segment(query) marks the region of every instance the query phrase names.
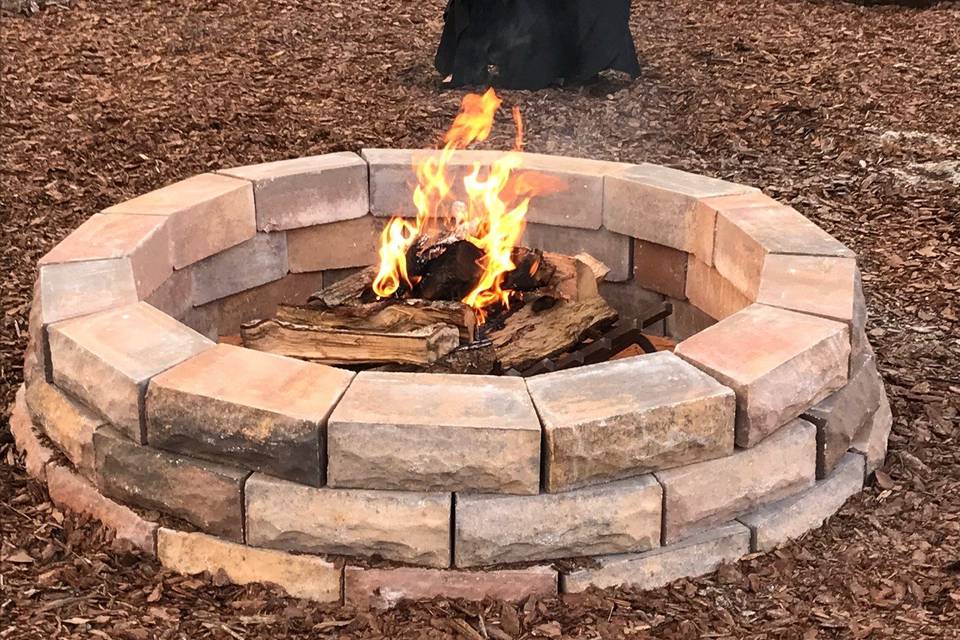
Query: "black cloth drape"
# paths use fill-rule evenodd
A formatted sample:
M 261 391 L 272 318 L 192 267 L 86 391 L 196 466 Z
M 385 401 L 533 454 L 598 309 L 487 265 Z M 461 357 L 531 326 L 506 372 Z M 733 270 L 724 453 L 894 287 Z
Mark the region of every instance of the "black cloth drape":
M 445 24 L 435 62 L 437 70 L 445 76 L 452 75 L 455 85 L 477 85 L 490 84 L 507 88 L 539 89 L 561 81 L 567 84 L 584 83 L 605 69 L 615 69 L 635 76 L 640 73 L 635 48 L 629 29 L 630 0 L 450 0 L 444 14 Z M 489 67 L 496 68 L 495 74 L 488 73 Z

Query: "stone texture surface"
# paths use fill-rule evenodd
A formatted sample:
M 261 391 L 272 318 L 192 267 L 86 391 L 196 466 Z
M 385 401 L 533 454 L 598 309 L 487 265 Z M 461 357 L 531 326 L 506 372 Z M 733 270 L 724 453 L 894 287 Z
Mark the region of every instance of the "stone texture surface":
M 626 282 L 600 282 L 599 291 L 602 297 L 619 313 L 621 318 L 637 318 L 642 319 L 655 313 L 662 308 L 664 301 L 664 295 L 642 288 L 636 281 L 631 280 Z
M 246 241 L 196 263 L 191 270 L 193 281 L 192 288 L 193 304 L 198 306 L 284 277 L 288 270 L 286 234 L 282 231 L 273 233 L 260 233 Z
M 605 179 L 603 211 L 604 227 L 612 231 L 696 255 L 709 265 L 713 251 L 715 211 L 700 205 L 700 199 L 713 196 L 747 193 L 755 190 L 747 186 L 731 183 L 656 165 L 640 164 Z
M 287 232 L 289 267 L 291 272 L 297 273 L 354 267 L 365 267 L 379 262 L 378 249 L 385 220 L 369 215 L 358 218 L 292 230 Z
M 527 224 L 521 244 L 528 247 L 541 249 L 568 255 L 574 255 L 585 252 L 604 263 L 611 270 L 606 277 L 607 281 L 618 282 L 627 281 L 631 277 L 630 237 L 610 232 L 604 229 L 590 230 L 542 224 Z
M 348 371 L 228 345 L 220 344 L 154 377 L 149 386 L 146 402 L 148 440 L 152 446 L 178 453 L 264 472 L 293 481 L 318 486 L 323 482 L 323 457 L 326 420 L 355 374 Z
M 197 307 L 190 307 L 179 320 L 184 325 L 195 331 L 211 341 L 217 341 L 220 334 L 219 330 L 221 311 L 221 301 L 216 301 Z
M 590 587 L 605 588 L 623 585 L 631 585 L 641 589 L 655 589 L 682 578 L 702 575 L 716 570 L 721 564 L 733 562 L 750 552 L 750 530 L 739 523 L 733 522 L 702 533 L 674 544 L 654 549 L 645 553 L 614 555 L 596 559 L 598 567 L 575 570 L 560 577 L 564 592 L 573 593 L 585 591 Z
M 777 205 L 766 207 L 720 207 L 717 214 L 714 262 L 718 271 L 743 293 L 754 300 L 757 295 L 767 254 L 786 254 L 853 258 L 854 254 L 837 240 L 791 207 Z
M 707 265 L 694 256 L 690 254 L 687 267 L 686 296 L 693 305 L 714 319 L 721 320 L 738 312 L 751 304 L 751 300 L 743 294 L 714 268 Z
M 559 494 L 543 494 L 535 496 L 509 496 L 457 494 L 455 505 L 455 566 L 468 567 L 645 550 L 658 545 L 660 541 L 663 492 L 659 484 L 650 475 Z
M 214 345 L 210 341 L 142 301 L 136 304 L 65 322 L 50 327 L 49 334 L 54 380 L 57 386 L 65 390 L 108 419 L 130 438 L 138 442 L 144 442 L 143 399 L 147 383 L 151 377 Z
M 46 327 L 44 325 L 42 307 L 41 290 L 38 276 L 34 283 L 33 295 L 28 320 L 28 346 L 25 355 L 25 362 L 33 355 L 42 375 L 48 382 L 52 382 L 52 369 L 50 361 Z M 29 372 L 26 367 L 23 375 L 27 376 Z
M 47 464 L 54 456 L 54 452 L 39 441 L 37 432 L 31 420 L 25 399 L 25 391 L 22 385 L 17 392 L 9 417 L 10 431 L 18 450 L 24 455 L 25 468 L 29 476 L 42 481 L 46 478 L 46 470 Z
M 322 602 L 336 602 L 340 600 L 342 569 L 321 558 L 302 555 L 296 555 L 273 550 L 258 549 L 222 540 L 215 537 L 199 533 L 187 533 L 161 527 L 157 539 L 157 558 L 166 568 L 181 573 L 191 575 L 207 572 L 213 575 L 223 572 L 231 582 L 242 585 L 260 582 L 278 585 L 292 597 Z
M 193 305 L 193 282 L 192 269 L 188 267 L 184 269 L 175 271 L 148 296 L 143 299 L 152 306 L 170 316 L 179 320 L 185 317 Z
M 240 326 L 245 322 L 253 320 L 274 317 L 279 304 L 305 304 L 310 295 L 323 288 L 323 272 L 312 272 L 308 273 L 288 274 L 280 279 L 227 297 L 200 307 L 201 309 L 210 306 L 216 309 L 215 313 L 218 332 L 220 336 L 237 335 L 240 331 Z
M 716 320 L 688 301 L 673 299 L 666 300 L 672 305 L 672 313 L 666 320 L 666 335 L 682 341 L 701 331 L 715 324 Z
M 222 170 L 218 173 L 251 181 L 253 185 L 258 229 L 264 231 L 284 230 L 322 224 L 364 216 L 368 210 L 368 177 L 367 164 L 355 153 L 341 152 L 317 156 L 304 157 Z
M 796 538 L 813 529 L 820 527 L 826 519 L 838 511 L 847 499 L 862 489 L 864 477 L 864 457 L 855 453 L 847 453 L 830 475 L 802 493 L 763 507 L 738 519 L 751 529 L 751 548 L 755 551 L 769 551 L 790 539 Z
M 433 567 L 449 567 L 451 552 L 451 495 L 446 493 L 432 493 L 323 489 L 309 487 L 260 474 L 253 474 L 245 486 L 247 543 L 256 546 L 314 553 L 324 553 L 352 556 L 369 556 Z
M 137 302 L 139 298 L 132 266 L 129 260 L 117 259 L 51 264 L 40 267 L 39 284 L 41 292 L 41 313 L 42 323 L 45 327 L 58 322 Z
M 670 352 L 646 355 L 535 376 L 526 381 L 544 429 L 543 469 L 545 490 L 552 492 L 633 476 L 652 471 L 728 455 L 733 452 L 735 397 L 733 391 Z
M 328 429 L 328 484 L 333 487 L 426 491 L 453 490 L 530 494 L 539 491 L 540 451 L 541 432 L 539 420 L 522 379 L 509 377 L 432 374 L 364 372 L 358 375 L 330 417 Z
M 742 447 L 750 447 L 838 389 L 846 383 L 849 364 L 849 331 L 845 324 L 763 305 L 751 306 L 680 343 L 674 352 L 736 391 L 737 397 L 737 420 L 736 443 Z
M 243 542 L 243 487 L 248 471 L 219 464 L 206 462 L 160 451 L 133 443 L 109 427 L 99 429 L 94 435 L 97 484 L 105 495 L 126 503 L 163 512 L 183 519 L 208 533 L 237 541 Z
M 881 397 L 884 393 L 883 384 L 876 367 L 875 359 L 872 352 L 865 352 L 851 372 L 846 385 L 806 411 L 802 416 L 817 426 L 817 477 L 823 478 L 830 474 L 846 453 L 853 439 L 865 426 L 871 422 L 880 405 Z
M 866 474 L 869 475 L 883 466 L 885 460 L 890 432 L 892 428 L 893 418 L 889 401 L 884 393 L 880 399 L 880 405 L 873 417 L 856 435 L 851 444 L 852 449 L 865 455 L 866 461 Z
M 25 400 L 33 420 L 79 471 L 87 477 L 92 477 L 94 466 L 93 433 L 106 422 L 89 409 L 71 398 L 59 389 L 42 379 L 33 379 L 26 386 Z
M 536 566 L 520 569 L 507 569 L 484 571 L 441 570 L 405 567 L 377 569 L 346 566 L 344 570 L 344 600 L 347 605 L 359 608 L 371 608 L 384 609 L 392 608 L 402 600 L 421 600 L 439 597 L 480 601 L 488 598 L 507 601 L 520 601 L 530 597 L 549 597 L 557 595 L 558 573 L 548 566 Z
M 103 213 L 114 213 L 169 216 L 168 228 L 171 244 L 171 257 L 174 269 L 179 269 L 252 238 L 256 232 L 256 218 L 252 183 L 248 181 L 210 173 L 194 176 L 110 207 Z
M 816 315 L 849 323 L 853 323 L 856 288 L 855 283 L 857 266 L 854 258 L 788 255 L 766 255 L 756 299 L 757 302 Z
M 711 526 L 721 523 L 750 511 L 758 506 L 782 499 L 813 485 L 815 481 L 815 466 L 816 428 L 808 422 L 798 419 L 781 429 L 752 449 L 739 450 L 730 456 L 655 473 L 664 490 L 663 543 L 670 544 Z
M 642 240 L 634 240 L 634 252 L 633 277 L 641 287 L 675 298 L 684 299 L 686 295 L 686 287 L 688 254 L 684 252 L 673 248 Z
M 129 508 L 101 495 L 93 484 L 67 468 L 56 464 L 50 464 L 47 468 L 47 486 L 51 501 L 60 508 L 87 515 L 101 522 L 115 533 L 116 539 L 125 540 L 152 557 L 155 553 L 158 524 L 142 517 Z

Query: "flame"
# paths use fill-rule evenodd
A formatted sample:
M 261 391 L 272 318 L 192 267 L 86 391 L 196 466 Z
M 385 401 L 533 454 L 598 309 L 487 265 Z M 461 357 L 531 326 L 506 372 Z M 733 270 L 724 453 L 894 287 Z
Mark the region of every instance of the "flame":
M 416 166 L 417 185 L 412 199 L 418 214 L 414 220 L 393 217 L 382 231 L 379 252 L 380 264 L 372 289 L 380 297 L 393 296 L 404 283 L 411 289 L 416 283 L 408 273 L 407 255 L 419 238 L 424 238 L 428 244 L 451 233 L 474 244 L 483 253 L 477 265 L 483 270 L 474 288 L 461 300 L 475 310 L 479 323 L 483 323 L 489 306 L 500 305 L 509 309 L 511 291 L 502 288 L 506 274 L 515 268 L 511 255 L 525 229 L 525 218 L 531 198 L 542 193 L 563 188 L 559 180 L 531 172 L 516 173 L 522 164 L 523 122 L 519 109 L 514 107 L 513 114 L 516 130 L 514 150 L 497 157 L 485 172 L 480 162 L 473 163 L 470 171 L 458 183 L 450 174 L 448 166 L 455 152 L 488 138 L 492 130 L 495 115 L 502 102 L 492 88 L 482 95 L 468 93 L 463 99 L 460 112 L 445 135 L 443 148 Z

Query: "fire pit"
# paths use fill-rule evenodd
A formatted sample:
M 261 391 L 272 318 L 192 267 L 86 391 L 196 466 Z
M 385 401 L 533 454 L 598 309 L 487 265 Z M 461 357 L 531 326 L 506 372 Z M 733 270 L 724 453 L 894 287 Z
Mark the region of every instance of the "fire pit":
M 794 210 L 748 187 L 653 165 L 449 148 L 443 158 L 448 176 L 494 176 L 505 167 L 537 176 L 498 201 L 522 205 L 527 226 L 481 241 L 499 222 L 470 227 L 452 241 L 491 248 L 480 261 L 489 285 L 438 305 L 443 313 L 402 334 L 376 314 L 430 308 L 410 297 L 420 282 L 399 273 L 425 223 L 411 209 L 424 180 L 410 183 L 419 151 L 375 149 L 257 165 L 198 175 L 97 213 L 41 260 L 24 379 L 11 422 L 31 471 L 47 481 L 53 501 L 102 519 L 123 537 L 180 572 L 222 571 L 235 582 L 274 581 L 294 596 L 380 606 L 404 597 L 507 598 L 624 584 L 653 587 L 777 545 L 822 524 L 882 462 L 892 417 L 864 330 L 865 306 L 853 253 Z M 576 306 L 585 286 L 605 322 L 578 324 L 563 348 L 505 367 L 502 352 L 477 376 L 476 343 L 496 345 L 496 318 L 528 315 L 526 329 L 546 341 L 542 313 Z M 573 266 L 572 280 L 536 296 L 505 286 L 520 260 L 519 245 L 534 264 L 550 259 Z M 386 284 L 364 306 L 362 326 L 344 327 L 344 312 L 330 296 L 357 288 Z M 317 333 L 325 340 L 351 338 L 348 351 L 315 351 Z M 271 352 L 308 345 L 307 361 Z M 310 327 L 309 342 L 292 329 L 275 340 L 282 326 Z

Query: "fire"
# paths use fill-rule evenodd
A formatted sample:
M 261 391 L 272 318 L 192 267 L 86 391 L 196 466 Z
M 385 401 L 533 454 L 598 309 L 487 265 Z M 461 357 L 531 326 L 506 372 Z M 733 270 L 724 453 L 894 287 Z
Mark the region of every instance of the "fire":
M 511 291 L 502 288 L 505 276 L 515 268 L 511 253 L 523 234 L 526 214 L 533 196 L 563 187 L 557 180 L 536 173 L 516 171 L 522 166 L 523 125 L 519 109 L 513 109 L 516 132 L 514 150 L 497 157 L 485 171 L 478 161 L 461 181 L 455 180 L 448 169 L 454 153 L 489 137 L 501 101 L 492 88 L 482 95 L 468 94 L 463 99 L 460 112 L 445 136 L 443 148 L 415 167 L 417 179 L 413 200 L 417 212 L 416 219 L 391 218 L 381 236 L 379 271 L 373 283 L 373 291 L 380 297 L 393 296 L 404 283 L 411 288 L 417 283 L 408 273 L 407 255 L 411 248 L 421 237 L 430 243 L 450 234 L 468 241 L 483 252 L 478 264 L 482 271 L 475 287 L 461 300 L 476 311 L 478 322 L 483 323 L 488 308 L 497 304 L 509 309 Z

